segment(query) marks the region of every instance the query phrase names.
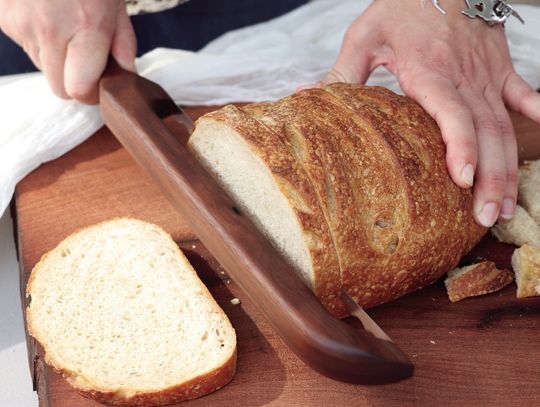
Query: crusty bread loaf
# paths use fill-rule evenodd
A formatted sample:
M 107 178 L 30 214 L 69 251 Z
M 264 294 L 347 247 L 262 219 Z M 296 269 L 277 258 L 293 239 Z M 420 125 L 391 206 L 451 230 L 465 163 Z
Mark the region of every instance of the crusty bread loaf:
M 535 161 L 530 161 L 526 162 L 519 168 L 519 173 L 518 202 L 521 204 L 535 221 L 540 225 L 540 160 Z
M 448 273 L 445 283 L 450 301 L 456 302 L 469 297 L 483 295 L 498 291 L 514 281 L 514 274 L 510 271 L 506 269 L 498 270 L 494 262 L 488 261 L 474 264 L 453 270 Z
M 517 288 L 517 297 L 521 298 L 540 295 L 540 247 L 532 247 L 526 244 L 515 250 L 512 256 L 512 266 L 515 273 Z
M 138 220 L 121 218 L 94 225 L 71 235 L 43 257 L 33 270 L 27 286 L 27 295 L 32 299 L 26 312 L 29 332 L 44 348 L 46 362 L 63 374 L 70 384 L 83 394 L 102 402 L 120 405 L 164 405 L 202 396 L 227 384 L 234 376 L 236 357 L 236 339 L 234 330 L 226 316 L 214 300 L 176 244 L 162 228 Z
M 238 199 L 234 189 L 246 188 L 245 184 L 261 182 L 247 164 L 242 172 L 234 161 L 249 162 L 262 159 L 262 166 L 272 167 L 260 151 L 248 151 L 225 141 L 220 143 L 214 140 L 227 136 L 228 129 L 234 129 L 234 137 L 249 141 L 254 132 L 263 137 L 281 140 L 283 145 L 275 152 L 286 161 L 293 160 L 308 178 L 311 192 L 303 190 L 294 194 L 315 196 L 320 208 L 311 221 L 329 229 L 334 246 L 325 246 L 336 251 L 341 273 L 338 287 L 343 287 L 364 307 L 374 306 L 429 284 L 457 265 L 462 255 L 472 248 L 486 231 L 473 221 L 471 192 L 460 189 L 451 180 L 446 169 L 444 144 L 435 122 L 412 100 L 375 88 L 368 98 L 362 94 L 368 87 L 339 84 L 335 84 L 322 89 L 306 90 L 277 102 L 252 104 L 239 109 L 249 117 L 248 124 L 242 130 L 234 120 L 241 120 L 238 115 L 224 115 L 221 124 L 224 130 L 206 126 L 213 114 L 200 118 L 188 145 L 203 162 L 211 163 L 212 171 L 233 197 Z M 247 208 L 265 207 L 267 211 L 245 210 L 255 215 L 256 223 L 264 223 L 266 218 L 275 218 L 276 205 L 267 203 L 279 200 L 287 204 L 283 197 L 276 198 L 277 187 L 267 193 L 240 199 L 239 205 Z M 281 226 L 287 230 L 302 223 L 287 219 Z M 318 264 L 311 262 L 314 272 L 304 272 L 304 276 L 317 274 Z M 279 240 L 270 231 L 265 232 L 271 241 Z M 235 159 L 222 160 L 225 155 Z M 319 269 L 320 276 L 328 271 Z M 290 187 L 297 188 L 293 182 Z
M 540 227 L 532 217 L 527 212 L 524 208 L 517 204 L 512 220 L 498 222 L 495 226 L 490 229 L 492 234 L 500 241 L 506 243 L 513 244 L 517 246 L 521 246 L 525 244 L 535 247 L 540 247 Z

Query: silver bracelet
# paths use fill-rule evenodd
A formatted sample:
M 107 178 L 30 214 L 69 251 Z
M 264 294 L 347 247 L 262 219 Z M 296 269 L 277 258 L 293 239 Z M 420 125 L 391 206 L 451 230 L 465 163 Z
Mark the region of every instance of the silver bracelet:
M 470 18 L 474 18 L 479 17 L 483 19 L 491 26 L 501 24 L 499 25 L 504 25 L 505 21 L 511 16 L 517 17 L 519 21 L 524 24 L 524 21 L 520 15 L 504 0 L 465 0 L 466 4 L 468 8 L 462 11 L 463 14 Z M 440 5 L 438 0 L 432 0 L 433 5 L 442 13 L 447 14 Z

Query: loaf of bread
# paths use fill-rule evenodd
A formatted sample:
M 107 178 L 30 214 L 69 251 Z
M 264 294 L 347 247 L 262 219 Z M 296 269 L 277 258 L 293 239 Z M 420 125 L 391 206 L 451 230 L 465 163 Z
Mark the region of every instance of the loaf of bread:
M 515 250 L 512 256 L 512 265 L 515 275 L 517 287 L 517 297 L 521 298 L 540 295 L 540 248 L 527 245 L 523 245 L 522 247 Z
M 159 227 L 138 220 L 121 218 L 86 228 L 68 237 L 53 250 L 45 255 L 32 271 L 27 287 L 27 295 L 31 301 L 26 311 L 29 333 L 43 346 L 46 362 L 63 375 L 72 386 L 82 394 L 108 404 L 131 406 L 152 406 L 165 405 L 205 395 L 227 384 L 234 376 L 236 360 L 236 334 L 229 321 L 170 236 Z
M 450 301 L 456 302 L 469 297 L 483 295 L 498 291 L 514 281 L 514 274 L 510 271 L 506 269 L 498 269 L 494 263 L 490 261 L 486 261 L 480 263 L 474 264 L 453 270 L 448 273 L 445 283 Z
M 486 230 L 475 223 L 472 214 L 472 196 L 470 191 L 461 189 L 452 182 L 446 168 L 444 143 L 436 123 L 413 101 L 382 88 L 343 84 L 333 84 L 322 89 L 308 89 L 276 102 L 251 104 L 242 108 L 229 106 L 200 118 L 188 143 L 189 149 L 215 177 L 247 216 L 255 222 L 332 313 L 340 317 L 347 314 L 338 294 L 344 288 L 362 307 L 372 307 L 428 285 L 456 266 L 463 255 L 475 245 Z

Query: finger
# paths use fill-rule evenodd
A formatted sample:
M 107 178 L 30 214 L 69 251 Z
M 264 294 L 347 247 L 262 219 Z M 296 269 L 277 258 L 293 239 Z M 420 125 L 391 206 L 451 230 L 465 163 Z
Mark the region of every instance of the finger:
M 507 186 L 507 168 L 503 141 L 499 124 L 488 103 L 481 93 L 473 91 L 469 85 L 463 85 L 459 90 L 472 112 L 478 146 L 478 164 L 474 190 L 473 207 L 475 217 L 478 223 L 486 227 L 491 227 L 498 218 Z
M 535 121 L 540 124 L 540 94 L 532 89 L 529 84 L 522 79 L 517 73 L 512 72 L 507 78 L 504 84 L 503 91 L 503 98 L 510 107 Z
M 341 50 L 335 63 L 327 75 L 319 84 L 321 86 L 335 82 L 356 83 L 364 84 L 373 70 L 377 67 L 373 65 L 374 59 L 373 52 L 379 41 L 377 37 L 376 30 L 370 30 L 367 25 L 363 24 L 361 19 L 357 19 L 349 28 L 346 32 L 343 40 Z
M 66 54 L 65 46 L 57 44 L 51 44 L 44 48 L 43 47 L 39 55 L 40 68 L 45 75 L 52 90 L 57 96 L 64 99 L 68 99 L 69 97 L 65 89 L 64 82 L 64 65 Z
M 94 104 L 98 102 L 98 91 L 97 87 L 99 79 L 106 65 L 110 48 L 112 34 L 104 31 L 82 30 L 76 33 L 68 43 L 65 64 L 65 89 L 68 95 L 73 98 L 85 103 Z
M 137 46 L 136 36 L 132 25 L 126 10 L 125 4 L 121 2 L 115 32 L 111 46 L 111 53 L 120 66 L 131 71 L 135 71 L 135 61 Z
M 452 82 L 445 78 L 430 74 L 421 72 L 413 76 L 398 77 L 401 87 L 407 95 L 414 99 L 434 118 L 441 130 L 442 137 L 446 145 L 446 160 L 449 173 L 454 182 L 462 188 L 469 188 L 473 185 L 477 162 L 477 143 L 472 115 L 470 110 L 456 89 Z
M 510 220 L 514 214 L 517 197 L 518 157 L 518 151 L 516 139 L 511 119 L 504 104 L 500 93 L 490 90 L 484 94 L 498 123 L 503 144 L 506 167 L 506 186 L 500 213 L 500 218 L 504 220 Z

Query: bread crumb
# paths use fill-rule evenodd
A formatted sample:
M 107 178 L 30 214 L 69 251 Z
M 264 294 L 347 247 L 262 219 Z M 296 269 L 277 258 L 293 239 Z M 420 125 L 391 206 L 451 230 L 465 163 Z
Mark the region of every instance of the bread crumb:
M 231 304 L 235 305 L 239 305 L 240 303 L 240 299 L 238 298 L 234 298 L 230 300 Z
M 430 343 L 434 345 L 435 344 L 437 343 L 433 340 L 430 340 Z
M 476 296 L 488 294 L 502 289 L 513 281 L 514 277 L 513 273 L 505 269 L 497 269 L 496 263 L 489 261 L 466 266 L 460 269 L 456 269 L 449 272 L 445 282 L 447 290 L 448 296 L 451 302 L 456 302 L 466 298 Z

